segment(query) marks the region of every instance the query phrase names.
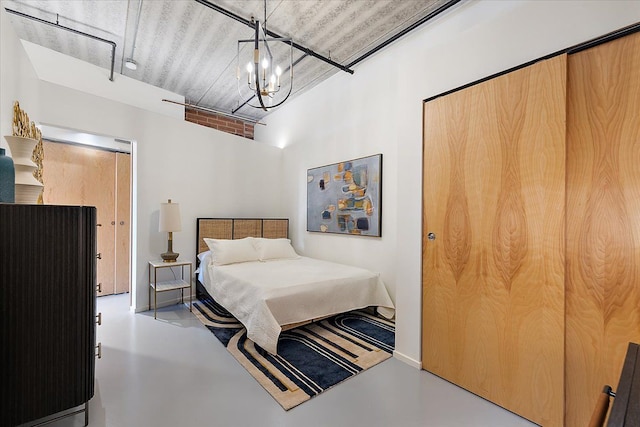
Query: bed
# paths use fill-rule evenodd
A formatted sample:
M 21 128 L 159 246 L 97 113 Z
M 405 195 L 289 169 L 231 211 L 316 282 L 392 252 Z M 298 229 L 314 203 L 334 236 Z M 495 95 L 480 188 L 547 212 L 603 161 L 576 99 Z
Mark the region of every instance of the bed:
M 301 256 L 294 251 L 288 239 L 288 219 L 237 219 L 197 218 L 197 225 L 197 275 L 197 293 L 199 297 L 211 297 L 239 320 L 246 327 L 248 338 L 270 353 L 276 354 L 278 338 L 281 331 L 315 320 L 343 312 L 368 307 L 375 307 L 381 315 L 391 319 L 394 314 L 394 306 L 388 293 L 378 274 L 364 269 Z

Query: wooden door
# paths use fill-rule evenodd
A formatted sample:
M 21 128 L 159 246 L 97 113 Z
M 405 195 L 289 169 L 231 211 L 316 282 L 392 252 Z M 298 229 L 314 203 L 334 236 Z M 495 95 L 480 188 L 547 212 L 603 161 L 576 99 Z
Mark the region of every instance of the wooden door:
M 97 249 L 101 258 L 97 263 L 97 280 L 102 290 L 97 296 L 129 291 L 129 240 L 116 243 L 117 236 L 128 236 L 130 231 L 124 229 L 129 227 L 129 215 L 124 213 L 124 209 L 130 211 L 130 173 L 127 169 L 129 161 L 122 161 L 120 167 L 121 176 L 127 183 L 120 183 L 116 190 L 116 153 L 82 146 L 44 141 L 44 179 L 46 183 L 43 197 L 45 204 L 58 204 L 95 206 L 97 210 Z M 122 200 L 127 199 L 127 203 L 119 212 L 116 207 L 116 196 L 118 188 L 122 194 Z M 116 269 L 116 247 L 128 247 L 119 251 L 123 264 Z M 117 274 L 127 279 L 116 280 Z M 124 222 L 124 226 L 119 225 L 120 220 Z
M 607 384 L 616 389 L 628 342 L 640 342 L 640 34 L 635 34 L 571 55 L 568 61 L 567 178 L 566 362 L 566 421 L 568 426 L 586 425 L 603 386 Z
M 85 204 L 97 207 L 97 223 L 102 225 L 98 227 L 97 238 L 97 250 L 101 257 L 97 263 L 97 278 L 101 291 L 97 296 L 108 295 L 115 293 L 115 234 L 116 230 L 115 219 L 115 153 L 99 150 L 92 150 L 90 154 L 85 157 L 85 163 L 84 178 L 87 182 L 84 188 L 88 190 L 84 195 Z M 84 150 L 90 149 L 80 148 Z
M 566 56 L 562 55 L 530 66 L 433 100 L 424 104 L 423 219 L 423 319 L 422 358 L 423 368 L 524 417 L 545 426 L 558 426 L 563 424 L 564 369 L 564 253 Z M 428 233 L 434 233 L 435 240 L 428 239 Z
M 123 153 L 116 153 L 116 237 L 115 244 L 116 248 L 115 261 L 115 293 L 129 292 L 130 288 L 130 230 L 131 210 L 130 206 L 131 194 L 130 155 Z

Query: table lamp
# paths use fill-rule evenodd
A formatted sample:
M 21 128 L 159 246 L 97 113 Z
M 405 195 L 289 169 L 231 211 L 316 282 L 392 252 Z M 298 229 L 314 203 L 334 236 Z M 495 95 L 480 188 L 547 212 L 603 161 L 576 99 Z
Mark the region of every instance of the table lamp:
M 160 254 L 164 262 L 175 262 L 179 254 L 172 251 L 172 232 L 181 231 L 181 221 L 180 217 L 179 204 L 175 203 L 171 203 L 171 199 L 168 199 L 168 203 L 161 203 L 159 215 L 159 232 L 168 232 L 168 247 L 167 252 Z

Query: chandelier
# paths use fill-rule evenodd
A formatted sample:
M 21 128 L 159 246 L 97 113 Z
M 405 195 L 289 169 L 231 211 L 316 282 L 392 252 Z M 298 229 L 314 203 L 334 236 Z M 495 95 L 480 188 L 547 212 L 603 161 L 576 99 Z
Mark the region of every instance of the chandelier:
M 264 4 L 264 19 L 263 24 L 251 17 L 254 24 L 254 39 L 239 40 L 237 46 L 237 73 L 238 91 L 242 102 L 246 105 L 268 111 L 284 103 L 290 95 L 293 87 L 293 42 L 291 38 L 273 37 L 268 37 L 269 33 L 266 27 L 266 0 Z M 246 46 L 253 44 L 253 58 L 247 57 L 242 58 L 242 54 L 252 50 Z M 276 61 L 286 61 L 287 52 L 288 50 L 288 66 L 286 71 Z M 284 88 L 281 84 L 281 80 L 286 80 L 282 73 L 288 71 L 288 81 Z M 241 64 L 245 64 L 246 80 L 241 75 Z M 289 47 L 282 50 L 283 44 Z

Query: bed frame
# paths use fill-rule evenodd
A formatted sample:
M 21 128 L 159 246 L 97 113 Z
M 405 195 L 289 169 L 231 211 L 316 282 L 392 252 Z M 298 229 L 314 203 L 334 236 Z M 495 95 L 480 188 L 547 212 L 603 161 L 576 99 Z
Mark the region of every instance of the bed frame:
M 209 250 L 208 246 L 204 243 L 204 238 L 224 239 L 239 239 L 247 237 L 280 238 L 288 238 L 289 219 L 276 218 L 198 218 L 197 217 L 196 264 L 199 268 L 199 261 L 197 254 Z M 196 296 L 198 299 L 203 298 L 211 298 L 211 296 L 200 281 L 196 279 Z M 320 318 L 297 323 L 281 325 L 282 331 L 284 331 L 320 320 L 331 316 L 325 316 Z M 373 314 L 377 314 L 377 308 L 373 307 Z
M 280 218 L 197 218 L 196 247 L 196 254 L 209 250 L 203 238 L 224 239 L 239 239 L 247 237 L 282 238 L 288 238 L 288 232 L 289 220 Z M 202 284 L 196 279 L 196 296 L 207 295 L 208 293 Z M 199 267 L 199 260 L 196 255 L 196 267 Z

